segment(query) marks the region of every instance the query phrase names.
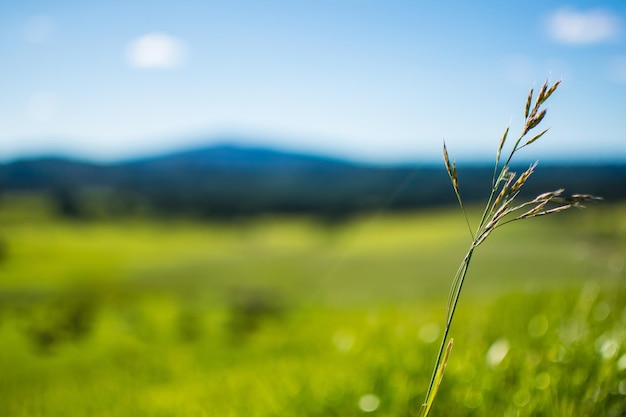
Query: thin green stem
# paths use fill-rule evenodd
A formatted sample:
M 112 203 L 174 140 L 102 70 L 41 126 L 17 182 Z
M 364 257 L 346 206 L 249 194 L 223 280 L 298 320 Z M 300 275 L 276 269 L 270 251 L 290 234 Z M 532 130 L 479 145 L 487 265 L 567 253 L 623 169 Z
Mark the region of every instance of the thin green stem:
M 470 248 L 464 258 L 456 274 L 448 304 L 446 323 L 440 346 L 436 360 L 433 372 L 426 395 L 424 404 L 428 404 L 432 400 L 431 397 L 435 384 L 438 370 L 444 355 L 452 322 L 460 296 L 462 288 L 472 256 L 476 247 L 473 242 Z
M 475 238 L 475 236 L 473 231 L 471 225 L 467 212 L 464 206 L 460 197 L 459 195 L 459 203 L 461 208 L 464 215 L 465 221 L 469 231 L 470 235 L 473 241 Z

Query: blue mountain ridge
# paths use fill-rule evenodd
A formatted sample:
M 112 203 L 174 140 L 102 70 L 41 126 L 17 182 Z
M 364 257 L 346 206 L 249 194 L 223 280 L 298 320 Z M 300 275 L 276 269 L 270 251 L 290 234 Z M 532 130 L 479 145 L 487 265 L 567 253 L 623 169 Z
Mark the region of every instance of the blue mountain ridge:
M 59 157 L 42 157 L 12 161 L 0 165 L 0 192 L 23 191 L 44 191 L 86 206 L 85 199 L 93 198 L 93 189 L 103 190 L 102 204 L 121 199 L 120 207 L 148 206 L 151 212 L 171 214 L 182 213 L 202 216 L 252 214 L 268 212 L 305 212 L 342 214 L 383 209 L 408 209 L 454 203 L 456 200 L 443 165 L 430 163 L 392 166 L 371 165 L 317 155 L 289 152 L 268 148 L 224 144 L 177 151 L 106 164 Z M 570 165 L 558 164 L 542 164 L 525 187 L 525 192 L 532 194 L 563 187 L 570 193 L 588 193 L 604 196 L 607 200 L 618 201 L 626 198 L 626 164 L 603 165 L 585 164 Z M 493 170 L 492 164 L 477 163 L 458 167 L 463 196 L 468 202 L 483 199 L 489 191 Z M 520 172 L 527 168 L 526 164 L 518 167 Z

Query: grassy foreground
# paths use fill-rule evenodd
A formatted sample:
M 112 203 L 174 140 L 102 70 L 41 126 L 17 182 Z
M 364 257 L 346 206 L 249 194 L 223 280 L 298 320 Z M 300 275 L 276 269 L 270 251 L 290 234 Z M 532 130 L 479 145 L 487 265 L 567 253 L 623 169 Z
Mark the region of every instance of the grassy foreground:
M 450 279 L 470 239 L 458 210 L 365 217 L 337 225 L 322 224 L 309 219 L 261 219 L 245 223 L 215 224 L 184 221 L 62 222 L 46 213 L 4 205 L 0 213 L 0 410 L 1 416 L 416 416 L 425 393 L 444 320 Z M 585 211 L 513 225 L 483 246 L 470 274 L 454 327 L 457 342 L 432 415 L 555 416 L 580 415 L 624 416 L 626 411 L 626 293 L 623 280 L 626 249 L 626 206 L 604 204 Z

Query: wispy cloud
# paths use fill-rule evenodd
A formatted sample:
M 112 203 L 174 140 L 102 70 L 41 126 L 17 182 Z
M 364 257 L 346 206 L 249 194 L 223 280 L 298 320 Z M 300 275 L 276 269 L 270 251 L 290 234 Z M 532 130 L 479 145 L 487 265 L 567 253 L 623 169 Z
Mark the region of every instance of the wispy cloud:
M 184 64 L 187 53 L 187 48 L 184 42 L 173 36 L 161 33 L 149 33 L 135 39 L 128 44 L 126 53 L 129 64 L 134 67 L 147 69 L 150 68 L 175 68 Z
M 569 8 L 562 8 L 554 12 L 548 17 L 547 24 L 547 30 L 552 39 L 561 43 L 575 45 L 585 45 L 594 44 L 611 41 L 618 39 L 621 33 L 622 27 L 622 23 L 619 17 L 610 11 L 605 9 L 592 9 L 584 11 L 579 11 Z

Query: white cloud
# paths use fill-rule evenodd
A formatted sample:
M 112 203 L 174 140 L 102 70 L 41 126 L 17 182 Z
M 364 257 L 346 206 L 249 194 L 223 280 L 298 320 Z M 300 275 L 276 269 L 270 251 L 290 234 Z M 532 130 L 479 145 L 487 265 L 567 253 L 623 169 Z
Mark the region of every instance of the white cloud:
M 159 33 L 150 33 L 142 36 L 130 42 L 127 48 L 127 58 L 131 66 L 138 68 L 175 68 L 181 66 L 185 61 L 187 53 L 187 48 L 184 42 L 170 35 Z
M 555 41 L 567 44 L 578 45 L 582 45 L 599 43 L 616 40 L 619 36 L 621 32 L 621 21 L 616 15 L 605 9 L 593 9 L 585 11 L 578 11 L 568 8 L 564 8 L 556 11 L 549 16 L 547 23 L 547 28 L 550 35 Z

